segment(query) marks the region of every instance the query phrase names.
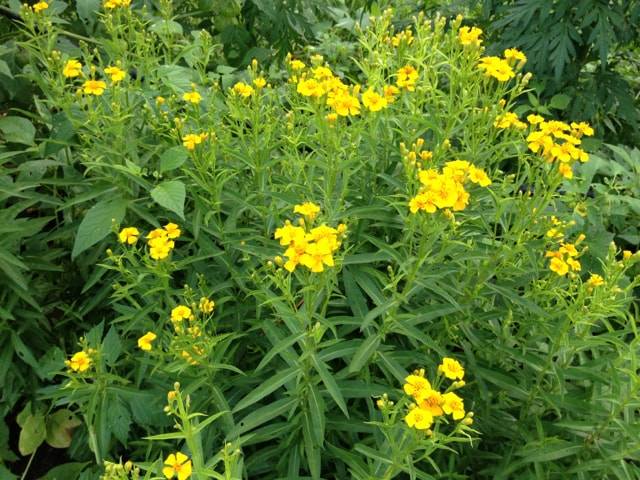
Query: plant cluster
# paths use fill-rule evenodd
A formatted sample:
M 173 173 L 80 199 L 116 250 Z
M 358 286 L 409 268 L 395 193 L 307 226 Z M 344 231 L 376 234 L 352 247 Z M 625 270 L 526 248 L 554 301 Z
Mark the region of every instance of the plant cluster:
M 3 415 L 21 409 L 19 452 L 34 459 L 46 444 L 65 449 L 70 461 L 48 476 L 87 479 L 381 478 L 633 477 L 638 475 L 638 338 L 633 301 L 639 279 L 632 274 L 640 255 L 590 236 L 581 205 L 590 201 L 579 182 L 592 161 L 582 137 L 594 134 L 590 124 L 531 115 L 522 121 L 514 108 L 530 82 L 525 51 L 508 48 L 499 56 L 486 54 L 481 28 L 462 26 L 463 18 L 415 16 L 410 25 L 395 26 L 391 9 L 357 24 L 358 54 L 345 66 L 331 64 L 321 55 L 288 54 L 280 70 L 251 60 L 246 69 L 221 76 L 210 67 L 221 47 L 205 30 L 186 33 L 176 27 L 171 4 L 162 1 L 160 26 L 135 2 L 106 0 L 93 15 L 101 35 L 99 44 L 65 44 L 60 2 L 23 8 L 23 48 L 30 64 L 24 75 L 41 89 L 34 112 L 0 128 L 5 134 L 1 165 L 6 236 L 0 243 L 3 288 L 0 322 L 8 365 L 14 354 L 40 378 L 27 390 L 19 374 L 0 369 L 8 395 L 2 399 Z M 58 294 L 52 322 L 37 314 L 39 306 L 23 275 L 33 265 L 32 282 L 49 269 L 61 274 L 60 291 L 40 293 L 39 299 Z M 47 328 L 37 349 L 24 344 L 43 324 Z

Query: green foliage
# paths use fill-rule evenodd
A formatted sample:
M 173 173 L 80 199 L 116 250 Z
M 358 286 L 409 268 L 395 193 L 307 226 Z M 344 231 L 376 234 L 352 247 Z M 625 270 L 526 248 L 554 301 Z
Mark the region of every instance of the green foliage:
M 640 20 L 640 6 L 634 1 L 605 2 L 598 0 L 565 1 L 545 0 L 522 0 L 503 2 L 487 0 L 483 2 L 482 21 L 491 32 L 494 43 L 489 46 L 490 51 L 499 51 L 504 48 L 516 46 L 525 52 L 529 58 L 528 67 L 536 76 L 537 90 L 547 98 L 560 93 L 567 95 L 572 99 L 565 118 L 576 118 L 590 120 L 601 130 L 606 130 L 606 138 L 613 142 L 636 143 L 640 141 L 636 134 L 640 118 L 636 93 L 629 87 L 634 75 L 623 77 L 618 71 L 619 56 L 632 47 L 637 47 L 639 39 L 637 25 Z
M 562 179 L 556 165 L 527 149 L 526 133 L 493 125 L 527 88 L 521 74 L 506 84 L 483 76 L 477 67 L 481 51 L 459 44 L 456 21 L 396 18 L 397 27 L 410 27 L 413 40 L 393 47 L 391 16 L 374 9 L 372 23 L 360 2 L 330 7 L 316 2 L 294 2 L 298 12 L 284 12 L 279 2 L 228 2 L 223 5 L 162 2 L 158 8 L 106 11 L 95 1 L 78 1 L 67 10 L 57 1 L 45 13 L 53 25 L 27 11 L 21 37 L 0 65 L 2 79 L 18 76 L 39 91 L 30 109 L 15 108 L 0 121 L 0 303 L 2 416 L 21 410 L 20 454 L 32 454 L 44 442 L 65 450 L 71 462 L 53 469 L 43 478 L 158 478 L 169 453 L 184 452 L 193 464 L 193 478 L 633 478 L 639 475 L 637 316 L 634 301 L 638 255 L 623 254 L 610 242 L 636 250 L 639 151 L 611 147 L 575 169 L 576 180 Z M 415 92 L 405 87 L 381 110 L 327 118 L 334 110 L 324 95 L 318 100 L 298 93 L 293 65 L 237 67 L 324 38 L 313 50 L 345 62 L 328 67 L 360 99 L 369 86 L 377 91 L 398 81 L 398 69 L 410 64 L 419 72 Z M 486 171 L 494 184 L 486 187 L 468 183 L 469 202 L 459 209 L 410 213 L 408 202 L 423 190 L 415 168 L 442 168 L 459 157 Z M 292 273 L 281 267 L 283 250 L 273 233 L 288 220 L 308 226 L 347 224 L 331 266 L 316 274 L 300 264 Z M 474 416 L 439 416 L 430 433 L 406 426 L 404 418 L 415 400 L 401 390 L 408 373 L 422 367 L 435 388 L 459 393 Z M 563 277 L 549 270 L 545 253 L 572 241 L 582 232 L 588 236 L 579 247 L 582 270 Z M 153 259 L 145 235 L 174 221 L 181 231 L 167 259 Z M 436 373 L 442 357 L 456 357 L 466 366 L 465 387 Z M 530 95 L 535 112 L 571 109 L 571 95 L 561 92 L 542 102 Z M 82 84 L 90 75 L 107 81 L 103 95 L 82 95 Z M 317 219 L 293 214 L 294 206 L 312 200 L 322 207 Z M 72 57 L 86 65 L 82 78 L 63 78 L 63 66 Z M 119 244 L 118 229 L 131 225 L 139 229 L 137 241 Z M 103 70 L 117 63 L 129 74 L 118 84 Z M 181 322 L 170 317 L 177 304 L 190 308 L 192 315 Z M 255 87 L 246 98 L 229 90 L 241 80 Z M 182 101 L 183 93 L 196 89 L 204 97 L 197 105 Z M 186 134 L 209 134 L 191 150 L 185 142 Z M 85 368 L 73 367 L 73 354 L 81 351 L 90 361 Z M 555 220 L 563 224 L 562 241 L 548 237 Z M 140 342 L 149 331 L 157 335 L 147 351 Z M 417 166 L 421 145 L 434 155 Z M 202 307 L 201 298 L 216 300 L 213 312 Z M 603 276 L 603 285 L 591 285 L 590 272 Z M 8 444 L 8 435 L 0 428 L 0 448 Z M 341 46 L 358 30 L 358 43 Z M 79 34 L 91 35 L 91 43 L 77 42 Z M 251 82 L 265 76 L 265 88 Z

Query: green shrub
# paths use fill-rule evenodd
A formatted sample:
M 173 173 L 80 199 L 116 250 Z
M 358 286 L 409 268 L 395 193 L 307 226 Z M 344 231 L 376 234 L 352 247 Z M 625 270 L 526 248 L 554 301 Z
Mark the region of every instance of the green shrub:
M 356 27 L 359 43 L 351 65 L 331 66 L 320 56 L 288 56 L 282 68 L 264 71 L 257 60 L 244 71 L 211 68 L 221 48 L 207 31 L 184 33 L 173 27 L 170 5 L 162 5 L 163 28 L 125 0 L 107 0 L 97 18 L 98 41 L 72 47 L 60 41 L 59 2 L 38 12 L 24 7 L 25 75 L 42 89 L 32 121 L 50 135 L 28 154 L 46 163 L 38 188 L 51 184 L 59 225 L 48 227 L 47 240 L 63 247 L 76 266 L 73 283 L 83 283 L 65 310 L 65 362 L 58 360 L 56 376 L 20 414 L 23 437 L 31 439 L 27 454 L 48 437 L 41 433 L 69 410 L 81 420 L 67 453 L 74 462 L 62 467 L 82 478 L 249 478 L 500 478 L 527 477 L 626 478 L 638 475 L 638 336 L 631 308 L 636 280 L 627 273 L 640 257 L 608 243 L 604 250 L 581 233 L 576 206 L 585 194 L 571 190 L 589 157 L 582 140 L 594 132 L 588 124 L 562 122 L 533 115 L 521 120 L 512 110 L 531 77 L 521 73 L 527 58 L 519 50 L 506 50 L 499 58 L 483 56 L 481 32 L 441 18 L 416 18 L 411 26 L 396 32 L 389 11 L 372 19 L 369 28 Z M 30 156 L 1 165 L 11 182 Z M 3 331 L 16 331 L 14 318 L 2 318 Z M 13 191 L 6 207 L 20 204 Z M 358 71 L 349 79 L 336 73 Z

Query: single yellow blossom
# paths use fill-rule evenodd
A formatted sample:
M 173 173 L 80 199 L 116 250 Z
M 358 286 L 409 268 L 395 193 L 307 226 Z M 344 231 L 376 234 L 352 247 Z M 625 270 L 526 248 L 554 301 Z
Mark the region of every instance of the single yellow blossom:
M 136 243 L 140 234 L 139 230 L 135 227 L 125 227 L 120 231 L 118 235 L 120 243 L 126 243 L 132 245 Z
M 137 342 L 139 348 L 145 351 L 150 351 L 152 348 L 152 343 L 157 337 L 156 333 L 151 332 L 147 332 L 146 334 L 139 338 Z
M 176 478 L 179 480 L 185 480 L 189 478 L 192 472 L 192 464 L 188 457 L 180 452 L 175 453 L 177 454 L 171 454 L 165 459 L 164 466 L 162 470 L 163 475 L 168 479 Z

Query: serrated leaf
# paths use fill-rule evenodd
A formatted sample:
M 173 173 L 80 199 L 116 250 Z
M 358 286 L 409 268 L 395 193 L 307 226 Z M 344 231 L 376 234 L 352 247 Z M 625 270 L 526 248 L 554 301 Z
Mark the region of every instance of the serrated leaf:
M 102 343 L 102 355 L 104 360 L 107 365 L 111 365 L 115 363 L 122 350 L 122 344 L 119 337 L 115 327 L 112 326 L 109 330 Z
M 112 225 L 121 223 L 125 215 L 126 209 L 126 202 L 122 199 L 114 200 L 102 200 L 89 209 L 85 215 L 79 226 L 72 252 L 72 259 L 74 259 L 80 254 L 106 237 L 112 230 Z
M 184 206 L 186 194 L 185 187 L 183 183 L 179 181 L 166 181 L 156 186 L 151 192 L 151 196 L 156 203 L 165 208 L 177 214 L 180 218 L 184 219 Z

